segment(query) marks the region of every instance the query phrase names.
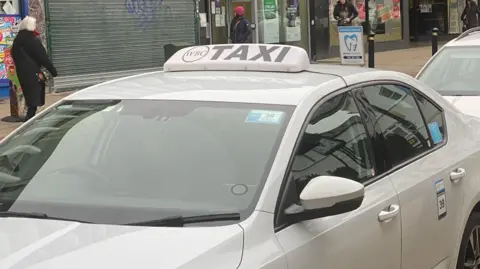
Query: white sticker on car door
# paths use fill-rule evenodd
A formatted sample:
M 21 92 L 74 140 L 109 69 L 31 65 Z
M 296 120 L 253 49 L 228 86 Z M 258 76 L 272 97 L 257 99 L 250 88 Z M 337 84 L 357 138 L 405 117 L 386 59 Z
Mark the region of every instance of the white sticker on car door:
M 443 179 L 441 179 L 435 182 L 435 186 L 437 198 L 437 202 L 438 218 L 439 220 L 445 217 L 447 213 L 446 196 L 445 185 Z

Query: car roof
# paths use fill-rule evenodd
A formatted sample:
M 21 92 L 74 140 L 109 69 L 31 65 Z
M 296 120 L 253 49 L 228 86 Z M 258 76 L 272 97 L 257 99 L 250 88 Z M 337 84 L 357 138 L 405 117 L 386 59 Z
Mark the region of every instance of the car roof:
M 277 65 L 278 70 L 271 72 L 267 71 L 272 66 L 255 66 L 250 70 L 246 71 L 240 70 L 211 70 L 196 69 L 196 65 L 187 66 L 183 64 L 173 65 L 166 65 L 168 70 L 175 66 L 181 69 L 176 72 L 160 71 L 137 75 L 102 83 L 77 92 L 64 99 L 71 100 L 120 99 L 175 100 L 216 101 L 275 104 L 284 105 L 296 105 L 314 91 L 322 87 L 325 95 L 340 88 L 359 82 L 384 76 L 389 76 L 397 72 L 383 71 L 360 67 L 353 67 L 337 65 L 313 64 L 307 63 L 300 63 L 303 67 L 300 72 L 295 64 L 288 64 L 295 70 L 290 72 L 282 72 L 283 65 Z M 235 64 L 227 66 L 231 69 L 235 69 Z M 265 71 L 255 71 L 264 67 Z M 212 69 L 211 64 L 205 65 Z
M 466 46 L 480 46 L 480 27 L 476 27 L 468 30 L 461 34 L 456 38 L 450 41 L 446 44 L 443 46 L 447 47 Z

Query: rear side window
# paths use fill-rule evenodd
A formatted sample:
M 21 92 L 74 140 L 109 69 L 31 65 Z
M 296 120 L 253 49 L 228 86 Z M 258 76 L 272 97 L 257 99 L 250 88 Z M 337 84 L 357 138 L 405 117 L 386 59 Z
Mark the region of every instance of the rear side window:
M 402 86 L 390 84 L 381 84 L 377 85 L 367 86 L 361 89 L 363 97 L 370 105 L 373 109 L 375 113 L 374 127 L 377 133 L 383 134 L 382 138 L 387 151 L 388 160 L 386 160 L 386 165 L 392 167 L 410 159 L 430 149 L 431 145 L 428 129 L 424 121 L 411 90 Z
M 413 91 L 418 104 L 418 106 L 423 115 L 431 137 L 431 142 L 435 145 L 443 143 L 445 141 L 446 133 L 445 124 L 442 111 L 430 101 L 417 92 Z

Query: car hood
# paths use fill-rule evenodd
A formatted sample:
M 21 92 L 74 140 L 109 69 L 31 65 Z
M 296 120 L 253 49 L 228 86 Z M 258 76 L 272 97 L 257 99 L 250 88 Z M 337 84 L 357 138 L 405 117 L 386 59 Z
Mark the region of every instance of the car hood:
M 214 227 L 190 227 L 184 228 L 144 227 L 84 224 L 62 221 L 13 218 L 1 218 L 0 223 L 0 269 L 57 269 L 114 268 L 118 269 L 147 268 L 179 268 L 183 269 L 214 268 L 237 268 L 240 262 L 243 248 L 243 229 L 238 225 L 234 225 Z
M 444 96 L 445 99 L 454 105 L 462 112 L 468 115 L 479 117 L 480 117 L 480 96 Z

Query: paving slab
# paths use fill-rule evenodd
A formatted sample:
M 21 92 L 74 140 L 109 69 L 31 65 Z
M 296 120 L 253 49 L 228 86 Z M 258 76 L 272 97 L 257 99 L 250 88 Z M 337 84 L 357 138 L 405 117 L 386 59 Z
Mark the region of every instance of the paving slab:
M 415 76 L 424 64 L 430 59 L 432 52 L 430 46 L 425 46 L 423 47 L 416 47 L 407 49 L 388 51 L 375 53 L 375 68 L 380 69 L 396 71 L 405 73 L 412 76 Z M 340 57 L 317 61 L 320 63 L 324 62 L 329 64 L 336 63 L 340 64 Z M 368 59 L 368 54 L 366 54 L 366 59 Z M 368 66 L 368 61 L 367 61 L 365 66 Z

